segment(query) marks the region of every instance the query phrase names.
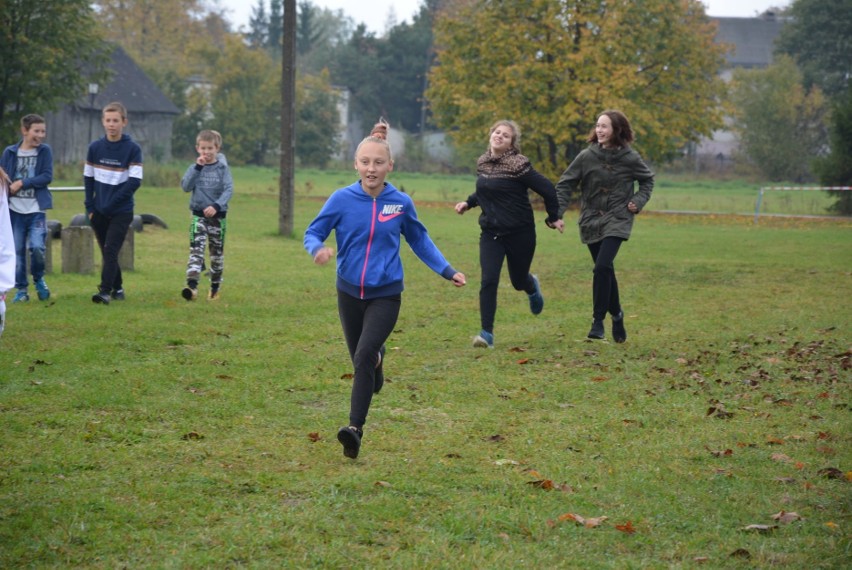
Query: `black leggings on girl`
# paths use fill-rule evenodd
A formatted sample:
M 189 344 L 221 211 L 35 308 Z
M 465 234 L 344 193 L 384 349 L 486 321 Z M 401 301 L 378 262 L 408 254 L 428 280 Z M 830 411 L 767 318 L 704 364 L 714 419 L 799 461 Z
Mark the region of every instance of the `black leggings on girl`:
M 354 376 L 351 394 L 350 415 L 350 425 L 360 428 L 365 424 L 375 385 L 375 378 L 379 351 L 395 327 L 401 307 L 401 295 L 363 300 L 344 293 L 338 290 L 338 308 L 340 320 L 354 369 Z
M 535 285 L 529 272 L 536 248 L 536 235 L 534 227 L 506 235 L 498 236 L 482 231 L 480 238 L 480 263 L 482 274 L 482 280 L 479 294 L 481 321 L 481 326 L 484 331 L 491 333 L 493 329 L 497 306 L 498 287 L 504 259 L 506 260 L 511 283 L 514 289 L 531 294 L 535 292 Z
M 621 310 L 618 286 L 614 268 L 614 260 L 624 239 L 616 237 L 608 237 L 598 242 L 587 244 L 595 264 L 593 282 L 593 319 L 598 320 L 603 320 L 608 312 L 614 316 L 618 316 Z

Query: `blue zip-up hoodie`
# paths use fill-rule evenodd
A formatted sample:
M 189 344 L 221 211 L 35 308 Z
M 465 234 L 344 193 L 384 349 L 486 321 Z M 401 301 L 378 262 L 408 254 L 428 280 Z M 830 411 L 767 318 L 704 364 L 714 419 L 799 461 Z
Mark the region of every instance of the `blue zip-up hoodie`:
M 131 139 L 129 135 L 123 134 L 119 141 L 110 141 L 104 136 L 90 144 L 84 168 L 85 206 L 87 213 L 98 212 L 103 215 L 110 216 L 122 213 L 132 213 L 134 208 L 134 193 L 140 187 L 143 174 L 142 154 L 141 147 Z
M 304 235 L 304 247 L 312 257 L 322 248 L 331 231 L 335 231 L 337 246 L 337 288 L 343 292 L 360 299 L 368 299 L 398 294 L 403 291 L 403 270 L 400 255 L 400 235 L 404 236 L 412 251 L 431 269 L 449 281 L 457 272 L 448 262 L 431 239 L 424 225 L 418 220 L 412 199 L 387 182 L 380 195 L 375 199 L 363 189 L 360 181 L 335 191 L 328 199 L 317 216 L 309 225 Z
M 36 175 L 30 178 L 23 179 L 22 189 L 34 188 L 37 202 L 41 211 L 52 209 L 52 195 L 48 187 L 53 177 L 53 165 L 52 150 L 49 145 L 42 143 L 36 148 L 37 154 L 35 171 Z M 0 165 L 12 178 L 17 168 L 17 154 L 22 141 L 17 144 L 6 147 L 0 159 Z

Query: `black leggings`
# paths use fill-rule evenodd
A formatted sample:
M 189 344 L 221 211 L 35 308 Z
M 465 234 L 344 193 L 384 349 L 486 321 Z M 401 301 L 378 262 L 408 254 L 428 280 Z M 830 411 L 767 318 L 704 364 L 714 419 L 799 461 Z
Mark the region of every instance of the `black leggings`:
M 504 257 L 506 261 L 511 282 L 514 289 L 531 294 L 535 292 L 535 285 L 529 272 L 536 247 L 536 236 L 535 227 L 530 229 L 502 236 L 496 236 L 483 231 L 480 237 L 480 263 L 482 274 L 479 296 L 482 329 L 492 334 L 496 313 L 498 288 Z
M 603 320 L 607 312 L 616 317 L 621 311 L 618 286 L 614 266 L 614 260 L 624 239 L 615 237 L 607 237 L 601 241 L 587 245 L 595 263 L 593 282 L 593 319 L 598 320 Z
M 401 307 L 401 295 L 364 300 L 359 299 L 338 290 L 338 311 L 345 338 L 354 368 L 354 376 L 351 394 L 350 413 L 350 425 L 361 428 L 365 423 L 374 391 L 375 375 L 379 351 L 395 327 Z

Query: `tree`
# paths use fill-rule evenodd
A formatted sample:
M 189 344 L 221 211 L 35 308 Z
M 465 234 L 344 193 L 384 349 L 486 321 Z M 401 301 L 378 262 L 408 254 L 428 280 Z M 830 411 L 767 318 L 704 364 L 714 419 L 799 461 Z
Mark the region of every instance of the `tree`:
M 582 147 L 598 113 L 609 108 L 619 108 L 630 117 L 637 135 L 637 146 L 649 160 L 661 160 L 722 125 L 721 100 L 726 90 L 718 74 L 723 64 L 724 48 L 714 43 L 715 31 L 698 0 L 671 1 L 667 0 L 469 0 L 442 11 L 435 24 L 436 65 L 432 69 L 427 94 L 435 122 L 462 144 L 477 140 L 486 146 L 486 130 L 496 118 L 514 118 L 525 131 L 524 151 L 539 162 L 541 171 L 555 178 Z
M 265 50 L 251 50 L 239 36 L 230 36 L 226 40 L 223 52 L 210 64 L 210 80 L 213 86 L 210 96 L 212 119 L 206 120 L 206 126 L 220 131 L 224 137 L 229 159 L 236 163 L 246 163 L 260 165 L 267 163 L 270 151 L 278 149 L 280 116 L 280 75 L 277 64 Z
M 819 155 L 824 148 L 826 137 L 825 121 L 827 108 L 821 90 L 815 86 L 808 90 L 804 87 L 802 74 L 789 56 L 781 56 L 769 68 L 754 70 L 735 69 L 733 80 L 732 98 L 735 106 L 735 128 L 741 138 L 741 149 L 757 166 L 767 178 L 773 181 L 793 180 L 800 183 L 810 176 L 810 161 Z
M 266 47 L 267 43 L 269 24 L 269 18 L 266 13 L 265 6 L 265 0 L 257 0 L 257 4 L 252 7 L 252 13 L 248 24 L 249 28 L 246 38 L 250 46 L 254 48 Z
M 218 27 L 206 21 L 211 18 L 215 20 L 222 18 L 205 10 L 203 0 L 101 0 L 97 2 L 99 23 L 105 31 L 107 39 L 121 46 L 156 81 L 157 72 L 164 69 L 173 70 L 184 77 L 197 71 L 203 60 L 205 52 L 221 47 L 224 40 L 220 32 L 214 35 Z
M 300 75 L 296 83 L 296 155 L 301 165 L 316 166 L 322 168 L 326 167 L 332 156 L 340 150 L 338 128 L 341 123 L 337 105 L 339 97 L 330 84 L 327 71 L 318 75 Z
M 267 36 L 267 46 L 273 56 L 277 59 L 280 58 L 284 23 L 284 18 L 282 0 L 270 0 L 270 9 L 269 24 Z
M 424 93 L 427 84 L 426 78 L 434 57 L 432 28 L 433 24 L 432 11 L 425 3 L 414 17 L 412 24 L 403 23 L 389 28 L 385 39 L 379 42 L 380 64 L 385 81 L 380 95 L 381 111 L 372 115 L 383 114 L 394 124 L 412 132 L 423 132 L 427 116 L 424 111 Z
M 847 90 L 845 96 L 836 100 L 831 115 L 830 144 L 830 154 L 815 161 L 814 168 L 822 186 L 852 186 L 852 90 Z M 832 207 L 833 210 L 844 215 L 852 215 L 852 191 L 836 191 L 831 193 L 838 199 Z
M 308 0 L 302 0 L 298 4 L 296 32 L 297 52 L 299 56 L 303 55 L 311 51 L 317 43 L 321 41 L 323 37 L 323 29 L 317 25 L 317 19 L 318 9 Z
M 362 131 L 367 124 L 372 125 L 385 110 L 381 104 L 381 92 L 386 83 L 381 80 L 382 70 L 379 61 L 379 41 L 372 32 L 368 32 L 364 24 L 359 24 L 349 40 L 335 52 L 335 56 L 329 63 L 332 80 L 335 84 L 346 86 L 350 92 L 350 111 L 352 120 L 361 123 Z
M 803 73 L 805 87 L 809 89 L 813 85 L 818 85 L 829 98 L 841 95 L 847 90 L 852 66 L 852 0 L 795 0 L 786 14 L 790 19 L 789 23 L 783 28 L 776 45 L 778 53 L 791 55 Z
M 91 79 L 103 79 L 109 52 L 98 31 L 98 23 L 88 1 L 82 0 L 5 0 L 0 5 L 0 53 L 2 57 L 0 64 L 0 132 L 6 142 L 19 136 L 19 118 L 26 113 L 43 113 L 56 109 L 63 104 L 75 101 L 86 94 L 86 85 Z

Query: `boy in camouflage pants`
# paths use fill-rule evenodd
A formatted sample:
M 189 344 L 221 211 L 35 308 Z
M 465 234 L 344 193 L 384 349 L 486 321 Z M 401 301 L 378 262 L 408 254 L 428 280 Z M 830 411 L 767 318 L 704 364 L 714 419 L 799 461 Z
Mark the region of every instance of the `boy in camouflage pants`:
M 181 182 L 184 192 L 191 192 L 190 205 L 192 216 L 190 227 L 190 251 L 186 274 L 187 285 L 182 291 L 182 297 L 188 301 L 196 300 L 199 278 L 204 266 L 205 247 L 209 248 L 210 273 L 211 287 L 208 294 L 208 300 L 218 299 L 224 264 L 224 248 L 228 203 L 233 193 L 233 183 L 232 176 L 225 157 L 220 151 L 222 143 L 221 135 L 217 131 L 203 130 L 197 135 L 196 146 L 198 157 L 195 164 L 189 167 Z

